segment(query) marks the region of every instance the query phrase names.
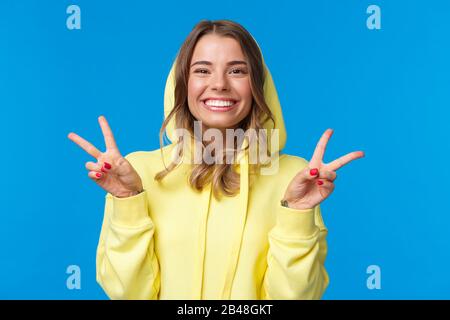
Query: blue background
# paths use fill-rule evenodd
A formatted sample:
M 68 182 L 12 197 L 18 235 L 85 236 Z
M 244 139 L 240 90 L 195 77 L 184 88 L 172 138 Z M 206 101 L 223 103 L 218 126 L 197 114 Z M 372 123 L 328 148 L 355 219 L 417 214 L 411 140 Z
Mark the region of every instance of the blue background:
M 158 133 L 163 117 L 163 93 L 166 77 L 178 49 L 194 25 L 201 19 L 232 19 L 246 27 L 258 41 L 275 81 L 283 108 L 288 132 L 288 140 L 285 152 L 309 159 L 322 132 L 329 127 L 335 130 L 324 157 L 327 162 L 353 150 L 364 150 L 367 156 L 339 170 L 335 192 L 322 205 L 324 220 L 329 229 L 327 267 L 331 282 L 324 299 L 450 299 L 449 176 L 447 161 L 450 154 L 448 124 L 449 117 L 450 53 L 449 31 L 450 1 L 260 1 L 162 1 L 156 4 L 148 1 L 0 1 L 0 87 L 1 205 L 0 242 L 2 246 L 0 268 L 0 299 L 107 299 L 95 280 L 95 252 L 102 220 L 105 192 L 88 179 L 84 163 L 93 159 L 66 137 L 70 131 L 77 132 L 103 150 L 104 142 L 96 118 L 103 113 L 109 121 L 122 153 L 159 148 Z M 366 28 L 367 8 L 371 3 L 381 7 L 381 31 Z M 68 30 L 66 9 L 71 3 L 81 7 L 81 30 Z M 366 268 L 373 264 L 381 266 L 381 290 L 368 290 Z M 81 290 L 68 290 L 66 268 L 73 263 L 81 268 Z

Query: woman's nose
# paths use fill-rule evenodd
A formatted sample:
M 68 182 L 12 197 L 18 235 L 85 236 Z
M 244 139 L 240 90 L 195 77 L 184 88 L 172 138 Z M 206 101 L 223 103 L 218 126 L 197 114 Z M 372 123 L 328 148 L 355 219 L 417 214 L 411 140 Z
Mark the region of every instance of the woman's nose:
M 222 91 L 228 89 L 228 82 L 225 75 L 221 74 L 217 74 L 211 78 L 211 89 Z

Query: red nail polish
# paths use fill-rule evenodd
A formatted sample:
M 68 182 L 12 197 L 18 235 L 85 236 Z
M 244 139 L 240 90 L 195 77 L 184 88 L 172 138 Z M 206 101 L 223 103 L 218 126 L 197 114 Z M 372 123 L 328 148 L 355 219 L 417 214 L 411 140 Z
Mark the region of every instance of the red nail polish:
M 317 175 L 318 173 L 318 169 L 315 168 L 310 170 L 310 175 L 313 176 Z
M 96 177 L 100 178 L 102 175 L 101 173 L 96 173 Z
M 318 185 L 322 185 L 323 183 L 323 181 L 322 180 L 318 180 L 317 183 Z
M 106 173 L 107 172 L 105 168 L 103 166 L 101 169 L 102 172 Z
M 104 166 L 106 169 L 111 169 L 112 165 L 111 167 L 111 164 L 108 163 L 106 162 L 105 161 Z

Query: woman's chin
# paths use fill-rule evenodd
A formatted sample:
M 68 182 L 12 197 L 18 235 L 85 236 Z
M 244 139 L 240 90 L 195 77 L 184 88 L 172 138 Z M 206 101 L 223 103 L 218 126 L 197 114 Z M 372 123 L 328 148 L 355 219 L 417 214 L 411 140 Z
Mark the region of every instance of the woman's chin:
M 235 124 L 232 122 L 227 121 L 223 121 L 223 119 L 217 119 L 217 121 L 210 121 L 214 119 L 208 119 L 208 121 L 202 121 L 203 127 L 202 125 L 203 130 L 208 129 L 217 129 L 221 130 L 230 128 L 234 128 Z

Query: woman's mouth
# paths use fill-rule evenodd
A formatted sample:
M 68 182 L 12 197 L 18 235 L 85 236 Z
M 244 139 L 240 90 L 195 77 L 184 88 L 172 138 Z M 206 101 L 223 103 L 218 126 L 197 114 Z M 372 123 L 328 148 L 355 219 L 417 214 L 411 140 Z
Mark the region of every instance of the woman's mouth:
M 208 99 L 206 100 L 202 100 L 201 102 L 202 104 L 207 110 L 217 112 L 225 112 L 229 111 L 233 109 L 238 105 L 239 101 L 233 100 L 218 100 Z

